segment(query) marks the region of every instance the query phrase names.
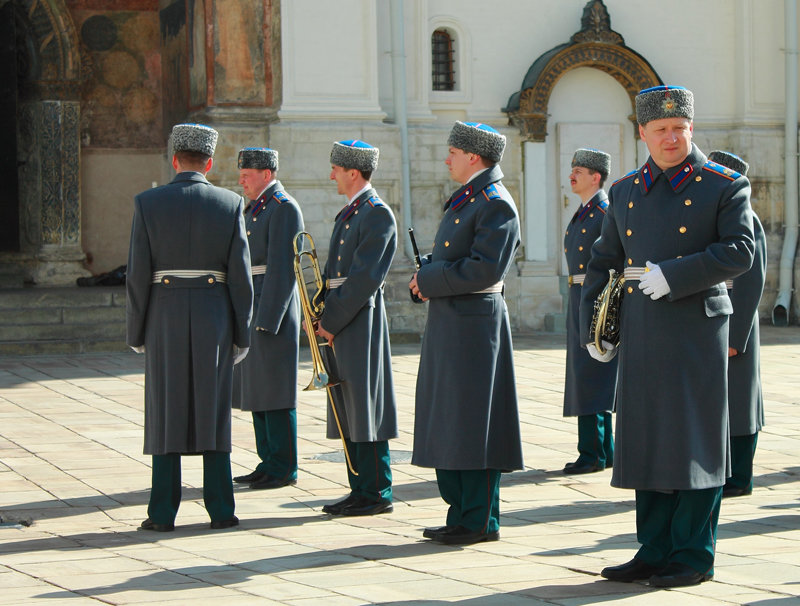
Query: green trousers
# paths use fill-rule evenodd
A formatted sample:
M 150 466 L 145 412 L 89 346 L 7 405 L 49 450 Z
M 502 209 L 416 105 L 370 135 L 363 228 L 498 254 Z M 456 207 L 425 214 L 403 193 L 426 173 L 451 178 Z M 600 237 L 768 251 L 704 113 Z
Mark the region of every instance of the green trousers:
M 358 475 L 352 474 L 348 468 L 348 481 L 353 494 L 365 497 L 373 501 L 392 501 L 392 477 L 388 441 L 366 442 L 356 442 L 346 439 L 345 443 L 352 463 Z
M 753 461 L 757 443 L 758 433 L 742 436 L 735 436 L 730 439 L 732 467 L 732 476 L 726 480 L 726 487 L 742 488 L 751 491 L 753 486 Z
M 181 455 L 170 452 L 170 454 L 152 456 L 152 483 L 147 516 L 156 524 L 173 524 L 176 517 L 181 499 Z M 235 508 L 230 463 L 230 452 L 207 451 L 202 454 L 203 458 L 203 497 L 205 507 L 212 521 L 223 521 L 233 517 Z
M 291 408 L 271 411 L 261 411 L 252 413 L 257 452 L 261 461 L 255 470 L 283 480 L 292 480 L 297 478 L 298 465 L 297 452 L 297 434 L 296 409 Z
M 596 464 L 610 468 L 613 464 L 614 447 L 613 432 L 613 420 L 611 412 L 578 416 L 578 438 L 579 464 Z
M 679 490 L 669 493 L 641 490 L 636 490 L 636 515 L 637 539 L 641 545 L 636 557 L 649 564 L 660 567 L 676 561 L 684 564 L 703 574 L 713 574 L 715 547 L 722 492 L 722 487 L 695 490 Z
M 474 531 L 489 533 L 499 531 L 499 488 L 501 471 L 492 469 L 470 470 L 446 470 L 436 469 L 437 483 L 441 497 L 449 506 L 446 522 L 448 526 L 462 526 Z

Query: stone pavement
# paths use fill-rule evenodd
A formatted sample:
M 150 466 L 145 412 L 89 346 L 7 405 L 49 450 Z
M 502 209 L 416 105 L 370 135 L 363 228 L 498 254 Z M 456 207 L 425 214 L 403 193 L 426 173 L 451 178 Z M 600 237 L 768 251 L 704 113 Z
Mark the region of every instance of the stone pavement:
M 526 470 L 503 476 L 501 495 L 501 541 L 460 548 L 423 541 L 421 528 L 444 523 L 445 506 L 438 496 L 433 471 L 411 466 L 413 401 L 419 346 L 397 345 L 394 360 L 401 435 L 394 442 L 395 513 L 371 518 L 330 518 L 320 512 L 323 504 L 346 495 L 346 475 L 338 441 L 324 439 L 325 399 L 323 392 L 302 392 L 298 410 L 300 473 L 298 485 L 268 492 L 236 488 L 238 528 L 211 532 L 202 504 L 200 458 L 184 457 L 184 497 L 174 534 L 135 530 L 146 515 L 150 458 L 142 455 L 143 358 L 132 353 L 0 358 L 0 604 L 259 604 L 308 605 L 395 604 L 626 604 L 752 604 L 762 606 L 800 605 L 800 328 L 763 328 L 762 362 L 768 423 L 758 442 L 754 495 L 724 501 L 720 521 L 715 581 L 695 587 L 668 591 L 604 581 L 597 575 L 602 567 L 627 561 L 636 550 L 633 493 L 609 487 L 610 471 L 567 478 L 558 470 L 576 455 L 576 421 L 560 417 L 565 355 L 562 337 L 542 334 L 515 339 Z M 234 419 L 234 475 L 249 471 L 256 462 L 249 415 L 236 412 Z M 311 376 L 306 354 L 299 377 L 304 386 Z

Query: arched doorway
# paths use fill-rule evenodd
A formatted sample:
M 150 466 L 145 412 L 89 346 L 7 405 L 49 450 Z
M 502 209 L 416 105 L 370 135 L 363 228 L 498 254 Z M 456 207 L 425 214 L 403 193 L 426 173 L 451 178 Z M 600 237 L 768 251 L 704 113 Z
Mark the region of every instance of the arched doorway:
M 563 273 L 561 247 L 563 215 L 571 216 L 570 205 L 577 202 L 568 198 L 565 211 L 563 183 L 569 171 L 563 166 L 576 147 L 598 147 L 616 156 L 619 166 L 633 168 L 637 163 L 634 99 L 639 90 L 660 84 L 661 80 L 647 60 L 625 45 L 623 37 L 610 29 L 610 16 L 602 0 L 592 0 L 585 5 L 581 21 L 581 29 L 566 43 L 555 47 L 535 60 L 524 77 L 521 89 L 510 98 L 505 111 L 524 137 L 524 176 L 525 258 L 528 275 L 552 276 Z

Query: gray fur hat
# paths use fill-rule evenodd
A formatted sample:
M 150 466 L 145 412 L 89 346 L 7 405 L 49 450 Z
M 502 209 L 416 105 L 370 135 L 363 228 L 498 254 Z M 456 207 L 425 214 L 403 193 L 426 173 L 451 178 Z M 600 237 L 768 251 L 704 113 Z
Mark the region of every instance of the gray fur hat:
M 610 173 L 611 161 L 610 155 L 602 151 L 588 148 L 579 148 L 574 154 L 571 165 L 573 167 L 580 166 L 595 171 L 601 174 L 606 179 Z
M 278 170 L 278 153 L 275 149 L 263 148 L 247 147 L 240 150 L 238 156 L 238 169 L 246 169 L 269 170 L 274 172 Z
M 330 164 L 338 166 L 347 169 L 354 169 L 365 172 L 374 172 L 378 165 L 379 153 L 379 149 L 361 140 L 345 140 L 338 142 L 334 142 L 330 157 Z
M 749 167 L 748 163 L 738 156 L 729 152 L 720 150 L 716 150 L 709 153 L 708 157 L 710 161 L 731 169 L 743 175 L 747 174 Z
M 694 113 L 693 102 L 693 95 L 691 91 L 683 87 L 663 85 L 642 90 L 635 99 L 637 123 L 643 126 L 653 120 L 678 117 L 686 118 L 691 121 Z
M 448 145 L 469 153 L 477 154 L 498 164 L 502 158 L 506 142 L 506 137 L 491 127 L 481 123 L 456 121 L 448 138 Z
M 202 124 L 184 123 L 173 126 L 170 137 L 173 153 L 184 151 L 197 152 L 212 157 L 214 153 L 218 137 L 218 132 L 212 128 Z

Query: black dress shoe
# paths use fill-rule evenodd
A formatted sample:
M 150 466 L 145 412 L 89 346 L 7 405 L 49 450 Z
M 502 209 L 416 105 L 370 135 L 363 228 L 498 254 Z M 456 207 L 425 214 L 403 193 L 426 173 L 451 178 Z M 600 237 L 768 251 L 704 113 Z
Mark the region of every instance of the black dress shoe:
M 258 490 L 259 489 L 273 489 L 297 484 L 297 479 L 292 479 L 273 477 L 275 476 L 264 475 L 263 477 L 250 484 L 249 488 Z
M 705 574 L 699 572 L 685 564 L 677 562 L 672 562 L 659 572 L 649 578 L 650 585 L 657 587 L 679 587 L 696 585 L 713 578 L 713 574 Z
M 563 473 L 567 475 L 587 474 L 604 470 L 604 467 L 596 463 L 576 463 L 564 467 Z
M 747 496 L 752 494 L 752 488 L 747 488 L 739 487 L 731 485 L 724 485 L 722 493 L 722 498 L 726 498 L 743 496 Z
M 604 568 L 601 572 L 601 576 L 611 581 L 624 582 L 629 583 L 634 581 L 650 579 L 654 575 L 660 571 L 662 567 L 649 564 L 637 558 L 633 558 L 632 560 L 624 564 L 616 566 Z
M 235 515 L 229 519 L 215 521 L 211 521 L 210 526 L 211 529 L 224 529 L 233 527 L 239 525 L 239 520 Z
M 428 528 L 424 529 L 423 533 L 423 537 L 430 539 L 437 540 L 443 535 L 448 533 L 457 527 L 449 525 L 444 526 Z
M 485 533 L 481 531 L 474 531 L 459 525 L 454 528 L 445 534 L 440 535 L 434 539 L 438 542 L 449 545 L 466 545 L 489 541 L 497 541 L 499 538 L 499 531 Z
M 353 502 L 342 509 L 340 513 L 344 516 L 367 516 L 393 512 L 393 507 L 391 501 L 382 500 L 376 501 L 362 497 L 358 497 Z
M 263 478 L 266 474 L 262 472 L 258 471 L 254 471 L 248 474 L 234 477 L 233 481 L 237 483 L 252 483 L 257 481 Z
M 333 515 L 340 515 L 343 509 L 351 504 L 359 497 L 352 493 L 346 497 L 346 498 L 334 503 L 324 505 L 321 510 L 325 513 Z
M 159 532 L 169 532 L 174 531 L 175 528 L 174 523 L 166 524 L 160 524 L 153 522 L 149 517 L 141 523 L 139 528 L 143 530 L 149 530 Z

